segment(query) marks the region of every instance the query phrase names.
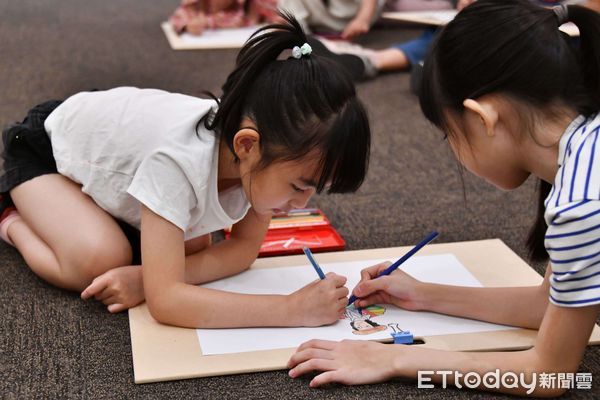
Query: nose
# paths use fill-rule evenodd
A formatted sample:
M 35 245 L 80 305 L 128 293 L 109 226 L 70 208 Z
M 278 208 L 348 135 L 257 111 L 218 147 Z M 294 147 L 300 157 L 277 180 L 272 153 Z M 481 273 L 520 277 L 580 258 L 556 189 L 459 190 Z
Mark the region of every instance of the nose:
M 290 205 L 294 208 L 305 208 L 312 195 L 316 192 L 312 189 L 308 190 L 307 190 L 302 193 L 300 193 L 290 201 Z

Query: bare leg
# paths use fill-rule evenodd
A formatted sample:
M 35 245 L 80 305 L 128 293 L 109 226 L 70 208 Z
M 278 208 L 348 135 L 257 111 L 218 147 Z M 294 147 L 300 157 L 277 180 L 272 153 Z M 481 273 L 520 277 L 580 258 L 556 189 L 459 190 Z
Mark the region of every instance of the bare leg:
M 404 70 L 408 69 L 410 65 L 408 60 L 406 56 L 402 50 L 395 48 L 389 48 L 387 49 L 379 50 L 370 55 L 370 57 L 373 63 L 378 70 L 383 71 Z
M 109 312 L 114 313 L 122 311 L 135 306 L 144 300 L 144 295 L 142 271 L 141 266 L 124 266 L 112 269 L 95 278 L 91 284 L 82 292 L 81 297 L 87 299 L 93 297 L 97 300 L 102 302 L 106 305 Z M 186 255 L 194 254 L 210 246 L 211 238 L 209 234 L 189 240 L 185 242 L 185 249 Z
M 47 244 L 38 237 L 24 221 L 21 217 L 9 226 L 8 233 L 9 236 L 23 257 L 28 266 L 39 276 L 43 279 L 57 286 L 61 286 L 54 272 L 60 269 L 58 261 L 53 251 L 49 248 Z
M 18 186 L 11 191 L 11 196 L 22 218 L 9 226 L 8 235 L 33 271 L 43 279 L 59 287 L 79 291 L 86 287 L 95 277 L 111 269 L 131 263 L 131 249 L 127 240 L 117 223 L 88 196 L 81 191 L 80 186 L 67 178 L 56 173 L 37 177 Z
M 410 67 L 410 63 L 404 52 L 401 49 L 393 47 L 380 50 L 373 50 L 350 42 L 338 41 L 334 41 L 318 38 L 331 52 L 338 54 L 350 54 L 358 56 L 362 58 L 368 58 L 373 66 L 378 71 L 391 71 L 406 70 Z

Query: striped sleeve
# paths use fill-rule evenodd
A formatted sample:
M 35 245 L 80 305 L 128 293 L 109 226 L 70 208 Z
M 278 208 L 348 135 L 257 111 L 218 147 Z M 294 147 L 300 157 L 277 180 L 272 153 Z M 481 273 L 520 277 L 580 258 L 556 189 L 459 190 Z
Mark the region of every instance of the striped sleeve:
M 550 279 L 550 299 L 555 305 L 573 307 L 600 304 L 600 200 L 583 200 L 566 204 L 556 209 L 548 229 L 545 240 L 546 248 L 549 253 L 552 271 Z
M 552 271 L 550 282 L 550 301 L 559 306 L 576 307 L 600 304 L 600 153 L 600 145 L 598 141 L 600 125 L 597 117 L 583 120 L 582 124 L 576 119 L 573 124 L 573 130 L 561 139 L 562 158 L 553 189 L 546 202 L 546 212 L 545 217 L 548 227 L 545 239 L 545 245 L 549 255 Z

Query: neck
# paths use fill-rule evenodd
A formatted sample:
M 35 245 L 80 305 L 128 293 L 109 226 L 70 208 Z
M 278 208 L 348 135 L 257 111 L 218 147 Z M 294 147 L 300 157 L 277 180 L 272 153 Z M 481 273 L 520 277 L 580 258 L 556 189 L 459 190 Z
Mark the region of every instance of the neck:
M 219 142 L 218 177 L 218 190 L 220 191 L 241 183 L 240 176 L 239 165 L 235 160 L 234 156 L 229 148 L 222 139 Z
M 524 168 L 541 179 L 552 184 L 558 171 L 558 163 L 559 143 L 562 136 L 569 125 L 577 115 L 576 111 L 572 110 L 564 114 L 561 118 L 546 121 L 536 129 L 535 136 L 536 140 L 534 140 L 532 135 L 527 135 L 528 138 L 520 149 L 520 156 L 523 161 Z

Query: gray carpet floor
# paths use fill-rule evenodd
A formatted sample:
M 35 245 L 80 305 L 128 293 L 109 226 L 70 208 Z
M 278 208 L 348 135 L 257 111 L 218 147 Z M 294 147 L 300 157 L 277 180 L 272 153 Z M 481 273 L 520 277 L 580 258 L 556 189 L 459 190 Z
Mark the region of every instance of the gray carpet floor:
M 77 294 L 56 289 L 36 277 L 13 248 L 0 243 L 0 328 L 0 397 L 12 399 L 33 398 L 329 398 L 333 399 L 392 398 L 487 398 L 492 396 L 481 392 L 452 389 L 419 390 L 413 381 L 395 381 L 376 385 L 356 387 L 333 386 L 317 390 L 308 389 L 308 379 L 292 380 L 282 371 L 139 385 L 133 384 L 133 370 L 127 314 L 111 315 L 100 304 L 80 301 Z M 82 90 L 126 85 L 157 88 L 194 95 L 206 90 L 217 92 L 233 64 L 236 52 L 232 50 L 194 51 L 174 51 L 170 49 L 159 26 L 177 4 L 178 0 L 107 0 L 103 1 L 49 0 L 2 0 L 0 4 L 0 126 L 19 120 L 31 106 L 48 99 L 63 98 Z M 464 173 L 464 187 L 459 169 L 442 137 L 421 116 L 417 100 L 409 91 L 409 74 L 386 74 L 358 86 L 359 94 L 368 107 L 373 129 L 373 148 L 369 175 L 363 187 L 354 195 L 319 196 L 312 202 L 323 210 L 346 240 L 348 250 L 413 244 L 427 232 L 435 229 L 441 232 L 439 243 L 499 237 L 518 254 L 525 258 L 524 238 L 534 217 L 534 181 L 511 193 L 502 192 Z M 419 29 L 412 27 L 383 26 L 362 39 L 362 43 L 380 48 L 419 35 Z M 600 347 L 587 349 L 580 371 L 593 373 L 595 379 L 600 371 Z M 600 384 L 595 382 L 592 390 L 572 390 L 565 398 L 600 398 Z

